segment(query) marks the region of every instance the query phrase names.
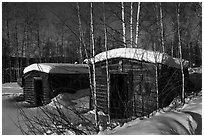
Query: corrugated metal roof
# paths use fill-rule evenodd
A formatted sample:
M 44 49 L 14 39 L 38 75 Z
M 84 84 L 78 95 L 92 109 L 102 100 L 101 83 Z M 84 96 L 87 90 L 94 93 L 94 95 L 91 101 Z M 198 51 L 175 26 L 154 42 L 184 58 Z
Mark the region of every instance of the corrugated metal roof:
M 158 63 L 167 65 L 173 67 L 180 68 L 180 60 L 179 58 L 175 58 L 170 56 L 165 53 L 161 53 L 156 51 L 152 51 L 136 48 L 116 48 L 118 49 L 114 49 L 107 51 L 107 57 L 108 59 L 117 58 L 122 58 L 133 59 L 137 60 L 142 61 L 153 63 Z M 104 52 L 97 54 L 95 57 L 95 63 L 103 61 L 106 59 L 106 52 Z M 187 67 L 189 63 L 188 61 L 183 59 L 182 61 L 184 66 Z M 91 63 L 93 63 L 93 59 L 94 58 L 90 59 Z
M 47 73 L 51 73 L 66 74 L 83 74 L 87 73 L 88 75 L 89 71 L 89 66 L 86 64 L 76 64 L 60 63 L 37 63 L 30 65 L 25 68 L 23 72 L 24 74 L 31 71 L 38 71 Z

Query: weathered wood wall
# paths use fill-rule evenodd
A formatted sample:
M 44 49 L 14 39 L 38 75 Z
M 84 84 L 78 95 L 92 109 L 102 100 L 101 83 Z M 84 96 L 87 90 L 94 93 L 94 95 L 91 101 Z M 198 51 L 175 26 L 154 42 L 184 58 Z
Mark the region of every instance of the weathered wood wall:
M 113 79 L 113 75 L 117 81 L 117 76 L 114 74 L 120 74 L 125 76 L 120 78 L 125 80 L 125 86 L 127 86 L 127 94 L 125 106 L 125 110 L 123 104 L 119 103 L 121 106 L 121 112 L 116 108 L 110 107 L 110 111 L 112 117 L 118 116 L 120 117 L 118 113 L 125 113 L 120 115 L 124 117 L 124 118 L 134 116 L 138 117 L 148 115 L 158 107 L 162 108 L 170 104 L 173 99 L 181 94 L 181 70 L 176 68 L 167 66 L 162 64 L 155 64 L 142 61 L 127 59 L 116 58 L 108 61 L 109 62 L 110 84 L 110 96 L 110 106 L 113 104 L 118 105 L 117 103 L 114 103 L 119 101 L 117 96 L 115 96 L 117 88 L 115 88 L 114 90 L 112 86 L 116 83 L 112 82 L 114 78 Z M 108 114 L 108 100 L 106 74 L 106 70 L 105 61 L 96 63 L 96 78 L 97 100 L 97 105 L 98 109 Z M 185 80 L 188 81 L 188 71 L 186 67 L 184 71 L 185 73 Z M 156 77 L 158 82 L 158 92 L 156 89 Z M 188 87 L 188 85 L 185 85 L 185 91 Z M 122 88 L 119 84 L 118 88 Z M 156 76 L 156 69 L 157 73 L 158 76 Z
M 34 89 L 34 77 L 41 77 L 42 79 L 42 96 L 42 102 L 44 105 L 49 103 L 53 97 L 57 96 L 60 93 L 65 92 L 74 93 L 78 90 L 81 89 L 90 88 L 89 79 L 89 78 L 88 74 L 49 74 L 37 71 L 32 71 L 30 72 L 25 74 L 24 79 L 24 91 L 25 99 L 26 101 L 37 105 L 37 99 L 36 101 L 37 96 Z
M 149 113 L 156 109 L 156 105 L 157 95 L 155 87 L 155 65 L 150 63 L 141 62 L 133 60 L 121 59 L 111 59 L 113 60 L 109 60 L 109 67 L 110 77 L 114 74 L 124 74 L 126 78 L 127 89 L 128 93 L 127 98 L 125 114 L 127 118 L 128 117 L 133 115 L 138 116 L 144 115 Z M 97 97 L 97 101 L 98 109 L 103 111 L 106 113 L 108 112 L 107 109 L 108 102 L 107 101 L 108 96 L 107 95 L 107 87 L 106 76 L 105 63 L 101 62 L 96 64 L 96 77 Z M 114 100 L 116 99 L 110 97 L 110 101 L 116 102 L 119 100 Z M 113 92 L 115 91 L 110 91 Z M 122 110 L 122 105 L 121 108 Z
M 23 88 L 25 100 L 26 101 L 32 104 L 37 105 L 38 105 L 37 102 L 37 94 L 35 93 L 34 86 L 34 77 L 41 77 L 42 79 L 42 91 L 43 89 L 42 95 L 43 93 L 42 98 L 42 103 L 45 104 L 49 103 L 51 100 L 50 89 L 48 81 L 48 75 L 45 73 L 34 71 L 27 73 L 24 77 L 24 86 Z
M 82 89 L 90 88 L 89 77 L 89 75 L 87 74 L 59 74 L 51 73 L 53 74 L 49 74 L 49 78 L 48 79 L 51 90 L 51 92 L 54 92 L 52 97 L 56 96 L 57 95 L 62 92 L 64 92 L 75 93 L 77 90 Z

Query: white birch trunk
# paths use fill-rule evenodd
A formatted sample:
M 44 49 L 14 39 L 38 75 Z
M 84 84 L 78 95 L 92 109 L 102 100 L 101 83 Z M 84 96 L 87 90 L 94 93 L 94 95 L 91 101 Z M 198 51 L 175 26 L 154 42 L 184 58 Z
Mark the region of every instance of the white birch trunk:
M 99 129 L 98 120 L 97 104 L 96 93 L 96 78 L 95 63 L 95 51 L 94 36 L 94 30 L 93 15 L 93 4 L 91 1 L 91 10 L 90 8 L 91 12 L 90 10 L 91 18 L 91 38 L 92 46 L 93 62 L 93 66 L 92 64 L 93 70 L 93 88 L 94 102 L 95 116 L 95 120 L 96 128 Z
M 130 19 L 130 37 L 131 45 L 131 49 L 133 46 L 133 2 L 131 2 L 130 8 L 131 12 Z
M 178 3 L 177 8 L 177 24 L 178 38 L 179 51 L 180 57 L 179 55 L 180 59 L 181 72 L 182 78 L 182 87 L 181 100 L 183 104 L 185 103 L 185 99 L 184 94 L 185 94 L 184 87 L 184 70 L 182 60 L 182 51 L 181 42 L 180 27 L 180 3 Z
M 157 110 L 159 107 L 159 96 L 158 83 L 158 67 L 157 58 L 157 54 L 155 54 L 155 65 L 156 63 L 155 70 L 155 81 L 156 87 L 155 85 L 156 89 L 157 96 L 156 100 Z M 154 50 L 156 53 L 156 45 L 154 42 Z
M 16 53 L 17 51 L 17 64 L 16 62 L 17 66 L 17 79 L 20 75 L 20 71 L 19 64 L 19 51 L 18 38 L 18 25 L 17 20 L 16 18 L 15 25 L 15 40 L 17 49 Z
M 165 53 L 164 40 L 164 33 L 163 20 L 163 16 L 161 3 L 160 1 L 160 20 L 161 34 L 161 42 L 162 48 L 162 52 Z
M 123 41 L 124 47 L 128 47 L 126 45 L 126 35 L 125 22 L 125 17 L 124 13 L 125 15 L 124 10 L 124 4 L 125 3 L 121 2 L 122 14 L 122 22 L 123 36 Z
M 77 11 L 79 26 L 79 31 L 80 35 L 79 40 L 80 40 L 79 47 L 79 52 L 80 56 L 79 63 L 82 63 L 83 61 L 82 48 L 83 39 L 82 41 L 83 36 L 82 27 L 80 15 L 80 9 L 78 1 L 77 3 Z
M 81 22 L 80 15 L 80 11 L 79 7 L 80 9 L 79 4 L 77 1 L 77 12 L 79 27 L 79 34 L 80 32 L 79 41 L 80 39 L 79 46 L 79 57 L 80 55 L 79 59 L 79 63 L 82 63 L 83 58 L 82 60 L 83 57 L 82 56 L 82 43 L 81 45 L 82 41 L 81 30 Z
M 108 108 L 108 123 L 110 123 L 110 79 L 109 75 L 108 60 L 108 54 L 107 50 L 108 52 L 107 41 L 107 35 L 106 20 L 105 7 L 105 3 L 103 3 L 103 11 L 104 25 L 104 43 L 106 54 L 106 69 L 107 83 L 107 94 Z
M 173 58 L 174 54 L 174 48 L 173 41 L 172 39 L 171 51 L 171 55 Z
M 139 23 L 140 9 L 141 5 L 139 1 L 138 4 L 137 12 L 136 25 L 136 30 L 135 43 L 135 44 L 138 49 L 138 43 L 139 29 Z

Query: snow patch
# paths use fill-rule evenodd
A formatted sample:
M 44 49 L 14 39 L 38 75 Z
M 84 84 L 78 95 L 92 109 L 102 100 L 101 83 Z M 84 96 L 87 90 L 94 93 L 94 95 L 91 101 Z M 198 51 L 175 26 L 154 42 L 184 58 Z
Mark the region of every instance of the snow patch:
M 170 106 L 165 109 L 161 109 L 153 112 L 152 113 L 150 118 L 146 118 L 142 120 L 138 118 L 129 122 L 125 123 L 122 127 L 118 126 L 111 130 L 100 131 L 99 134 L 102 135 L 106 134 L 123 135 L 153 135 L 176 135 L 174 134 L 181 135 L 189 135 L 196 134 L 196 129 L 198 129 L 200 125 L 198 123 L 190 114 L 185 112 L 191 112 L 196 113 L 202 115 L 202 96 L 198 96 L 194 97 L 191 96 L 185 100 L 189 102 L 183 106 L 177 106 L 180 108 L 175 108 L 175 100 L 179 101 L 177 97 Z
M 96 112 L 99 114 L 97 115 L 105 116 L 107 115 L 103 112 L 101 111 Z M 95 114 L 95 110 L 90 110 L 92 111 L 86 112 L 89 114 Z

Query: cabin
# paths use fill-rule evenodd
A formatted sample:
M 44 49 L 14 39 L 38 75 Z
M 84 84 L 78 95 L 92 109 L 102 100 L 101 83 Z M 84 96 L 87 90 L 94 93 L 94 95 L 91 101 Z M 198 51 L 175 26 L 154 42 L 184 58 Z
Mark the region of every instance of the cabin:
M 96 83 L 96 93 L 97 107 L 98 111 L 102 111 L 107 114 L 110 114 L 111 119 L 115 118 L 120 119 L 132 117 L 139 117 L 147 115 L 158 108 L 164 107 L 168 105 L 176 96 L 181 95 L 182 86 L 181 75 L 180 63 L 180 59 L 171 57 L 164 53 L 155 52 L 142 49 L 132 48 L 117 48 L 119 49 L 114 49 L 104 52 L 98 54 L 93 58 L 87 60 L 91 66 L 95 61 Z M 185 79 L 189 78 L 188 77 L 188 61 L 182 59 L 183 67 L 184 65 Z M 107 84 L 107 72 L 106 63 L 108 63 L 108 70 L 109 84 Z
M 25 101 L 38 106 L 47 104 L 52 101 L 50 100 L 54 97 L 63 92 L 75 93 L 77 89 L 78 90 L 81 89 L 90 88 L 89 79 L 89 66 L 85 64 L 78 64 L 56 63 L 36 63 L 26 67 L 23 72 L 23 89 L 25 100 Z

